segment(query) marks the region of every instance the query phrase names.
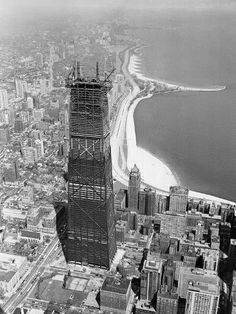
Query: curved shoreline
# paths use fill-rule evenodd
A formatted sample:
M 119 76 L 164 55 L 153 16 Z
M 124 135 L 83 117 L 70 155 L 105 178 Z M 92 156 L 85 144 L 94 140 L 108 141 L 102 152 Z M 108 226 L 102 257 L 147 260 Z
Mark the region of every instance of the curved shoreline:
M 138 63 L 140 63 L 141 62 L 139 58 L 136 54 L 134 54 L 130 56 L 130 63 L 132 68 L 130 72 L 130 74 L 136 76 L 138 79 L 142 81 L 151 82 L 158 85 L 158 86 L 172 90 L 181 91 L 187 91 L 208 92 L 215 92 L 222 91 L 226 89 L 226 86 L 218 86 L 200 87 L 196 87 L 188 86 L 180 84 L 171 83 L 164 80 L 150 78 L 144 75 L 138 71 L 137 67 Z M 133 51 L 137 51 L 137 47 L 136 49 L 133 49 Z
M 120 152 L 123 148 L 125 137 L 127 142 L 127 155 L 126 164 L 129 171 L 135 162 L 140 169 L 142 177 L 142 183 L 155 189 L 159 192 L 165 195 L 169 194 L 169 186 L 179 184 L 179 180 L 173 173 L 168 166 L 151 153 L 137 146 L 134 119 L 134 111 L 139 102 L 143 99 L 152 97 L 153 93 L 149 91 L 147 95 L 141 97 L 137 97 L 141 90 L 133 78 L 134 75 L 143 81 L 153 82 L 153 80 L 147 78 L 138 72 L 137 71 L 137 64 L 133 63 L 131 54 L 135 47 L 132 47 L 125 50 L 125 57 L 122 66 L 122 72 L 132 87 L 126 98 L 122 101 L 120 111 L 121 115 L 116 123 L 112 133 L 111 134 L 111 142 L 113 154 L 112 153 L 114 162 L 113 169 L 114 177 L 119 181 L 127 185 L 128 183 L 128 175 L 118 166 L 118 160 Z M 189 191 L 189 196 L 196 199 L 204 199 L 210 202 L 221 203 L 235 205 L 236 203 L 217 197 L 194 191 Z M 149 172 L 142 167 L 146 164 L 150 166 L 151 172 Z M 180 90 L 176 90 L 164 91 L 165 92 L 178 91 Z M 123 125 L 125 130 L 120 131 Z M 155 180 L 155 174 L 157 174 L 157 180 Z M 169 83 L 161 82 L 165 84 Z

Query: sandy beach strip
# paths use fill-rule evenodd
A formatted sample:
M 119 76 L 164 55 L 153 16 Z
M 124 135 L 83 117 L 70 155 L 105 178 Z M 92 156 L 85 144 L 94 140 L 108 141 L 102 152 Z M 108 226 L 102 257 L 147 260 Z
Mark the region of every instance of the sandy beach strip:
M 170 186 L 178 184 L 178 181 L 172 172 L 167 165 L 150 153 L 144 149 L 137 146 L 136 141 L 136 137 L 134 119 L 134 112 L 136 107 L 141 100 L 148 98 L 152 96 L 151 93 L 144 97 L 138 98 L 130 105 L 128 112 L 126 126 L 127 154 L 127 167 L 130 171 L 134 164 L 136 164 L 140 170 L 142 177 L 143 183 L 153 186 L 161 190 L 168 191 Z M 139 68 L 140 61 L 138 57 L 131 56 L 129 62 L 128 66 L 128 70 L 131 75 L 135 75 L 140 79 L 144 80 L 144 76 L 139 72 L 140 66 Z M 135 91 L 136 96 L 140 90 L 139 89 Z

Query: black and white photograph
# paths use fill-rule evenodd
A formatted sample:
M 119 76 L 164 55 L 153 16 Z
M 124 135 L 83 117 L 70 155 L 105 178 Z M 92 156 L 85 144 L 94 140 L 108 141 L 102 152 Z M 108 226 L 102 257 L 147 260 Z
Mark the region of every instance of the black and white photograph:
M 0 0 L 0 314 L 236 314 L 236 0 Z

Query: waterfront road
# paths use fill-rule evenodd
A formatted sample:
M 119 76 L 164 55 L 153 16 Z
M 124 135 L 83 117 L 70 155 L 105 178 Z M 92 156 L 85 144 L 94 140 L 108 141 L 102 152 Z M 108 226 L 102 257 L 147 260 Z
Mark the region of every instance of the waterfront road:
M 140 88 L 135 82 L 133 78 L 129 73 L 128 68 L 130 57 L 130 49 L 126 49 L 124 53 L 124 61 L 122 67 L 122 71 L 125 77 L 128 81 L 130 86 L 131 86 L 124 97 L 119 101 L 118 105 L 118 109 L 111 128 L 111 138 L 110 138 L 112 157 L 113 173 L 113 177 L 118 181 L 124 185 L 128 187 L 129 178 L 127 172 L 127 160 L 125 156 L 124 149 L 124 145 L 126 137 L 131 135 L 126 133 L 127 127 L 127 122 L 128 112 L 133 101 L 137 96 L 140 92 Z M 157 188 L 141 180 L 141 189 L 147 186 L 160 193 L 166 195 L 169 193 Z M 131 148 L 127 146 L 127 150 Z
M 127 163 L 124 160 L 125 156 L 124 154 L 123 147 L 125 139 L 126 129 L 126 121 L 130 104 L 132 100 L 139 92 L 139 87 L 135 84 L 133 80 L 128 73 L 127 69 L 129 61 L 129 48 L 124 53 L 124 61 L 122 67 L 122 71 L 125 77 L 129 79 L 129 81 L 132 86 L 129 90 L 125 98 L 122 98 L 118 105 L 118 109 L 115 117 L 114 118 L 114 123 L 111 129 L 111 145 L 112 155 L 113 173 L 113 177 L 118 181 L 127 186 L 129 178 L 128 177 L 124 170 L 124 167 L 121 168 L 119 164 L 120 157 L 122 164 Z

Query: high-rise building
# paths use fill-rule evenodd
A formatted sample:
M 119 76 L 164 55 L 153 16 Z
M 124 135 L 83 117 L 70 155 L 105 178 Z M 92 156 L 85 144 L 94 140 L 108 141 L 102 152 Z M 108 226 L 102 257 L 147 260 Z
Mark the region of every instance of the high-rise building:
M 46 78 L 42 78 L 41 80 L 40 78 L 40 92 L 42 95 L 46 95 L 47 93 L 47 82 Z
M 25 122 L 27 124 L 28 123 L 30 119 L 30 115 L 28 111 L 21 111 L 20 110 L 19 115 L 21 118 L 24 124 Z
M 236 272 L 234 269 L 233 274 L 233 280 L 232 284 L 231 297 L 232 310 L 231 313 L 234 314 L 236 313 Z
M 188 284 L 190 281 L 193 282 L 201 282 L 202 284 L 206 283 L 206 284 L 210 283 L 214 286 L 218 286 L 219 284 L 219 278 L 217 275 L 216 271 L 204 270 L 200 268 L 193 268 L 184 266 L 180 266 L 179 272 L 178 285 L 178 293 L 179 297 L 187 299 L 188 288 Z
M 168 259 L 164 266 L 163 276 L 162 281 L 163 279 L 163 283 L 166 287 L 166 290 L 169 292 L 171 292 L 173 288 L 173 286 L 175 275 L 175 265 L 172 259 Z
M 25 162 L 30 163 L 35 163 L 38 159 L 37 155 L 37 151 L 36 148 L 28 146 L 26 146 L 22 148 L 23 155 Z
M 59 114 L 58 120 L 60 121 L 62 125 L 65 125 L 65 111 L 61 110 L 60 109 Z
M 8 110 L 6 109 L 2 109 L 4 110 L 0 110 L 0 124 L 4 124 L 8 125 L 9 123 L 9 119 Z
M 70 144 L 70 149 L 68 165 L 68 228 L 66 248 L 66 258 L 68 262 L 96 265 L 100 267 L 109 268 L 116 251 L 115 231 L 114 208 L 111 154 L 107 93 L 111 87 L 111 83 L 107 78 L 100 80 L 97 66 L 96 78 L 81 78 L 80 71 L 76 65 L 66 81 L 66 85 L 71 91 L 69 138 Z
M 220 293 L 220 288 L 219 284 L 217 285 L 209 283 L 195 282 L 190 282 L 188 286 L 188 290 L 187 295 L 185 313 L 188 314 L 214 314 L 218 313 L 218 308 Z
M 171 186 L 170 188 L 169 207 L 169 211 L 171 211 L 177 213 L 181 213 L 185 214 L 186 212 L 188 200 L 188 189 L 184 187 L 178 186 Z
M 130 309 L 132 308 L 133 295 L 134 295 L 131 288 L 131 282 L 129 279 L 125 279 L 119 280 L 119 279 L 115 277 L 110 276 L 105 279 L 105 280 L 101 288 L 100 293 L 100 302 L 101 310 L 105 313 L 110 313 L 123 314 L 130 313 Z
M 16 90 L 16 96 L 20 98 L 23 98 L 24 96 L 24 90 L 23 81 L 19 79 L 17 79 L 15 80 Z
M 42 53 L 38 52 L 38 54 L 37 52 L 35 58 L 36 64 L 40 69 L 43 65 L 43 57 Z
M 217 209 L 214 203 L 213 203 L 209 205 L 209 215 L 213 216 L 214 215 L 217 213 Z
M 150 303 L 153 299 L 154 295 L 160 287 L 163 269 L 163 265 L 162 260 L 158 261 L 152 260 L 149 260 L 145 261 L 143 269 L 141 273 L 140 295 L 140 299 L 150 301 Z
M 230 239 L 230 242 L 228 254 L 230 261 L 232 261 L 234 264 L 236 261 L 236 240 L 234 239 Z
M 23 98 L 26 92 L 27 94 L 28 92 L 28 83 L 26 81 L 22 81 L 23 91 Z
M 138 222 L 137 213 L 134 211 L 132 211 L 128 213 L 128 221 L 129 229 L 131 230 L 135 230 L 135 232 L 138 228 Z
M 198 221 L 197 225 L 196 226 L 195 240 L 197 241 L 201 241 L 203 238 L 204 226 L 204 222 L 202 221 Z
M 65 113 L 64 111 L 65 117 L 65 124 L 68 125 L 69 121 L 68 109 L 65 109 Z
M 1 125 L 0 126 L 0 144 L 5 144 L 9 142 L 10 138 L 10 134 L 8 125 L 4 124 L 3 124 Z
M 220 248 L 223 252 L 228 253 L 229 248 L 230 244 L 231 230 L 231 224 L 226 222 L 222 222 L 221 221 L 219 230 L 220 240 Z
M 148 188 L 145 189 L 146 195 L 145 210 L 145 214 L 149 216 L 150 216 L 154 215 L 156 207 L 156 194 L 152 189 Z
M 62 40 L 59 46 L 59 52 L 58 50 L 59 55 L 60 60 L 61 59 L 65 59 L 65 54 L 66 56 L 65 49 L 65 44 Z
M 166 196 L 160 195 L 156 195 L 156 212 L 158 213 L 162 213 L 168 209 L 168 198 Z
M 34 107 L 33 98 L 31 97 L 27 97 L 27 105 L 28 109 L 33 109 Z
M 128 197 L 128 207 L 132 210 L 133 210 L 137 211 L 138 207 L 138 197 L 140 186 L 141 181 L 141 177 L 140 172 L 138 168 L 135 164 L 133 168 L 131 169 L 129 178 Z
M 5 182 L 13 182 L 17 180 L 18 180 L 19 176 L 18 164 L 17 161 L 12 161 L 14 162 L 9 162 L 5 164 L 4 163 L 3 170 L 3 177 Z
M 177 314 L 178 308 L 178 296 L 175 292 L 175 294 L 169 292 L 159 291 L 158 291 L 157 295 L 156 310 L 156 314 L 161 314 L 165 313 L 172 314 Z
M 9 108 L 8 111 L 8 121 L 9 125 L 12 125 L 10 126 L 14 125 L 15 117 L 15 110 L 13 108 Z
M 17 116 L 19 117 L 16 117 L 14 125 L 14 132 L 16 133 L 20 133 L 24 131 L 24 124 L 21 117 Z
M 4 89 L 2 90 L 0 90 L 0 110 L 7 109 L 8 109 L 8 95 L 6 90 Z
M 22 198 L 22 202 L 25 206 L 26 205 L 34 203 L 34 196 L 33 187 L 29 185 L 25 185 L 21 193 Z
M 156 194 L 153 190 L 149 188 L 145 188 L 143 191 L 139 191 L 138 196 L 138 213 L 144 215 L 152 216 L 157 210 Z
M 42 140 L 37 139 L 36 141 L 35 139 L 35 147 L 37 151 L 37 158 L 39 159 L 43 157 L 44 155 L 44 144 Z
M 51 92 L 53 89 L 53 69 L 51 64 L 50 68 L 49 73 L 50 74 L 49 79 L 47 82 L 49 83 L 47 83 L 48 85 L 48 92 Z
M 139 191 L 138 196 L 138 213 L 141 215 L 145 215 L 145 211 L 146 199 L 146 193 L 143 189 L 142 191 Z

